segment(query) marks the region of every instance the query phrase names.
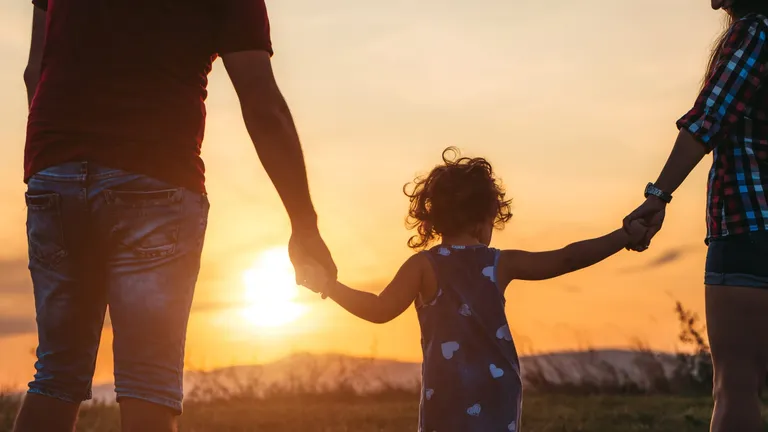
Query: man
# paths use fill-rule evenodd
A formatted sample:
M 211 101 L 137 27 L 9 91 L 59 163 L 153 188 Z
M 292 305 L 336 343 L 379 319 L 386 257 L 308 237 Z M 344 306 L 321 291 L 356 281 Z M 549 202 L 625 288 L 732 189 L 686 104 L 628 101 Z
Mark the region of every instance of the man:
M 238 95 L 245 123 L 261 160 L 286 208 L 294 231 L 288 247 L 300 281 L 302 268 L 311 261 L 320 263 L 333 278 L 337 269 L 317 229 L 317 219 L 310 197 L 300 143 L 291 115 L 272 74 L 268 15 L 263 0 L 35 0 L 30 61 L 25 73 L 30 109 L 25 156 L 30 267 L 35 293 L 39 341 L 35 376 L 13 429 L 18 432 L 73 431 L 80 403 L 89 398 L 105 311 L 108 305 L 114 333 L 115 384 L 124 431 L 174 431 L 181 410 L 184 345 L 191 302 L 199 268 L 208 211 L 200 149 L 204 128 L 207 75 L 215 58 L 220 55 Z

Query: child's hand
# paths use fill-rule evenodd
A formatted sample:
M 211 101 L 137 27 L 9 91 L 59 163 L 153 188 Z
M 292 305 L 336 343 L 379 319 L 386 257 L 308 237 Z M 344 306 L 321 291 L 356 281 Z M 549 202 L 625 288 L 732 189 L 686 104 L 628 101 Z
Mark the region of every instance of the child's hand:
M 627 247 L 630 247 L 634 249 L 638 247 L 644 248 L 646 246 L 640 244 L 644 239 L 647 233 L 648 228 L 642 220 L 636 220 L 631 222 L 628 228 L 627 233 L 629 237 Z
M 316 263 L 312 262 L 311 265 L 303 267 L 303 274 L 306 278 L 304 283 L 302 285 L 314 292 L 322 294 L 325 296 L 330 285 L 335 282 L 335 280 L 331 280 L 323 267 Z

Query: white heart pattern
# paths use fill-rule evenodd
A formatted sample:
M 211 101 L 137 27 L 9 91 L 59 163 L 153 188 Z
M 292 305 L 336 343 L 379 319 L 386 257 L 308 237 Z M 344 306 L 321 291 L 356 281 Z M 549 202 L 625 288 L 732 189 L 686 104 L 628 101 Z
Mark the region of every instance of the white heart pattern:
M 425 394 L 426 400 L 431 400 L 431 399 L 434 394 L 434 390 L 432 389 L 426 389 Z
M 489 278 L 492 282 L 496 283 L 496 275 L 495 268 L 494 266 L 490 266 L 483 269 L 483 275 Z
M 452 341 L 450 342 L 446 342 L 441 345 L 442 353 L 445 359 L 452 359 L 455 352 L 459 350 L 460 346 L 458 342 Z
M 508 431 L 512 432 L 516 432 L 517 428 L 516 427 L 516 422 L 514 421 L 508 425 Z
M 481 408 L 480 404 L 476 404 L 471 407 L 467 409 L 467 413 L 471 416 L 475 417 L 479 416 L 481 412 Z
M 459 314 L 464 315 L 462 316 L 468 317 L 472 315 L 469 305 L 463 303 L 459 309 Z
M 493 378 L 496 379 L 501 378 L 504 374 L 504 373 L 503 369 L 499 368 L 494 364 L 490 364 L 490 372 Z
M 509 326 L 510 325 L 506 324 L 505 325 L 499 328 L 496 333 L 496 337 L 500 340 L 512 341 L 512 337 Z
M 444 247 L 440 247 L 438 251 L 438 254 L 444 256 L 449 256 L 451 253 L 449 249 Z

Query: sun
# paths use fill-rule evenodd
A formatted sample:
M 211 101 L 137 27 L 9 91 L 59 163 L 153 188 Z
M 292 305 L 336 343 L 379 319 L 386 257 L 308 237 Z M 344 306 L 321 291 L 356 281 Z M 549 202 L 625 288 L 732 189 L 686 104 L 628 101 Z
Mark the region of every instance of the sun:
M 246 306 L 242 310 L 243 317 L 248 323 L 261 328 L 271 328 L 282 327 L 295 321 L 306 313 L 306 306 L 295 302 L 299 295 L 299 288 L 296 284 L 294 271 L 288 255 L 287 248 L 274 248 L 261 253 L 252 267 L 243 273 L 244 295 Z

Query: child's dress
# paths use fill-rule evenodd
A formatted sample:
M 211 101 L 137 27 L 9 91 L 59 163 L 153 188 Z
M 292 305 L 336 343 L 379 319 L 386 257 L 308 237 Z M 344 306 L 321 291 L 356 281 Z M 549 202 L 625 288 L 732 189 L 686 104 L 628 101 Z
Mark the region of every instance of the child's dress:
M 500 251 L 483 246 L 438 246 L 425 252 L 432 263 L 437 279 L 438 293 L 433 300 L 427 299 L 417 310 L 422 334 L 423 364 L 419 432 L 498 432 L 519 431 L 522 400 L 522 384 L 518 358 L 504 310 L 504 297 L 496 282 L 496 268 Z

